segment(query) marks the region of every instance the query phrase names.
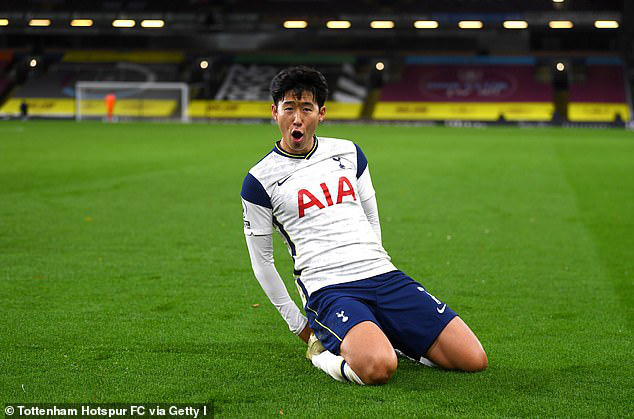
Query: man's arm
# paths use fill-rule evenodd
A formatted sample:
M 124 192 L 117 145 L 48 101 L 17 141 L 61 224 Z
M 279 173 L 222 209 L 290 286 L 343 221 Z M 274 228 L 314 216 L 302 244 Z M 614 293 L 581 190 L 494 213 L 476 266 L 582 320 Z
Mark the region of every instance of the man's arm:
M 381 230 L 377 205 L 376 197 L 374 194 L 372 197 L 364 201 L 361 201 L 361 204 L 366 216 L 374 231 L 380 244 L 382 240 Z
M 381 230 L 375 193 L 370 174 L 367 158 L 359 146 L 355 144 L 357 161 L 356 170 L 357 182 L 360 201 L 365 214 L 373 229 L 378 239 L 379 243 L 381 243 Z
M 375 191 L 372 184 L 369 168 L 366 162 L 366 165 L 362 173 L 359 177 L 357 181 L 360 199 L 363 210 L 377 237 L 380 244 L 382 237 Z
M 244 231 L 253 270 L 256 278 L 272 303 L 278 310 L 289 326 L 290 330 L 307 342 L 307 319 L 291 299 L 283 282 L 274 265 L 272 233 L 273 233 L 272 208 L 270 197 L 258 179 L 248 172 L 243 182 L 241 193 L 243 211 Z
M 258 281 L 271 302 L 277 309 L 289 326 L 289 329 L 307 343 L 311 331 L 306 318 L 292 300 L 281 278 L 274 265 L 272 234 L 259 236 L 251 235 L 245 236 L 253 270 Z

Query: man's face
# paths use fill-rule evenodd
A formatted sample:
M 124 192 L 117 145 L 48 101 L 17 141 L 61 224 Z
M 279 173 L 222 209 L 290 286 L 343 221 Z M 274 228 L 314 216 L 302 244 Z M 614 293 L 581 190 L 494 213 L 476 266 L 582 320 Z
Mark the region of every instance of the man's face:
M 272 104 L 272 114 L 274 119 L 277 123 L 282 134 L 281 146 L 285 151 L 296 154 L 301 154 L 308 153 L 313 146 L 313 136 L 319 123 L 323 121 L 326 110 L 324 106 L 320 109 L 314 98 L 312 93 L 303 91 L 300 98 L 295 97 L 294 91 L 287 91 L 283 99 L 279 101 L 277 105 Z

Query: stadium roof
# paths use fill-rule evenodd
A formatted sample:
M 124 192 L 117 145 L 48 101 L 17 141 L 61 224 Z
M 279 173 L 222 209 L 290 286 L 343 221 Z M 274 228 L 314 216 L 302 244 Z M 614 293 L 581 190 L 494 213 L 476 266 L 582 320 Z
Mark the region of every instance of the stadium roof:
M 517 49 L 519 53 L 546 50 L 570 50 L 625 51 L 631 43 L 633 5 L 623 0 L 565 0 L 559 3 L 548 0 L 404 0 L 392 1 L 370 0 L 345 2 L 326 0 L 188 0 L 184 1 L 152 0 L 112 0 L 95 2 L 80 0 L 5 0 L 0 5 L 0 48 L 32 47 L 46 43 L 46 47 L 117 47 L 154 48 L 161 47 L 200 50 L 225 50 L 310 49 L 395 51 L 400 50 L 470 50 L 498 52 Z M 345 20 L 346 31 L 328 29 L 331 20 Z M 596 20 L 613 22 L 618 28 L 597 30 Z M 477 30 L 461 29 L 463 20 L 476 21 Z M 289 20 L 298 21 L 299 29 L 285 29 L 284 22 Z M 562 21 L 572 30 L 558 30 L 550 21 Z M 417 27 L 416 21 L 431 21 L 435 30 L 424 29 L 426 22 Z M 525 30 L 511 30 L 506 21 L 514 22 Z M 379 25 L 388 29 L 373 29 L 375 19 L 382 21 Z
M 59 0 L 5 0 L 0 8 L 6 11 L 79 12 L 95 11 L 108 12 L 184 12 L 206 13 L 229 12 L 269 13 L 282 14 L 286 12 L 305 13 L 308 17 L 326 13 L 408 13 L 455 12 L 481 13 L 492 12 L 517 13 L 517 12 L 562 10 L 579 11 L 623 11 L 624 0 L 566 0 L 556 3 L 551 0 L 451 0 L 408 0 L 386 1 L 377 0 L 349 1 L 344 2 L 328 0 L 190 0 L 183 1 L 163 0 L 112 0 L 93 2 L 82 0 L 63 1 Z

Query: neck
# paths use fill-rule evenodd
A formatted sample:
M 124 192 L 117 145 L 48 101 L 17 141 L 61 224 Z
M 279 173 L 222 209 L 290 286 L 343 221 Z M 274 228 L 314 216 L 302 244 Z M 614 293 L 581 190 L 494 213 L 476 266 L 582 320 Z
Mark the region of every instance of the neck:
M 299 150 L 295 149 L 289 148 L 287 144 L 282 140 L 279 142 L 280 147 L 283 151 L 288 153 L 290 154 L 301 155 L 306 154 L 310 152 L 314 146 L 314 137 L 315 136 L 311 137 L 309 142 L 306 143 L 306 146 Z

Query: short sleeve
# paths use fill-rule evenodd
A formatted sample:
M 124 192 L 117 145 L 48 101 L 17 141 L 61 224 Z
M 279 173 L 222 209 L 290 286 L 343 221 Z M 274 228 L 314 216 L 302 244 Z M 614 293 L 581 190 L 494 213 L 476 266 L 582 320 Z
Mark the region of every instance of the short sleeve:
M 248 173 L 243 182 L 241 194 L 243 211 L 244 233 L 251 236 L 268 235 L 273 233 L 272 208 L 270 198 L 259 181 L 254 176 Z

